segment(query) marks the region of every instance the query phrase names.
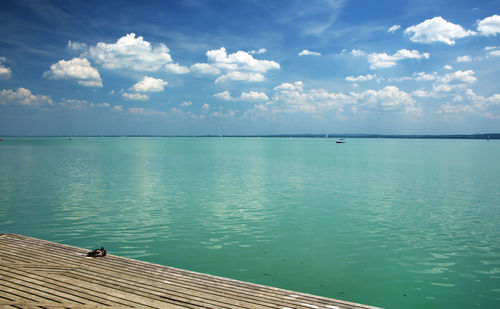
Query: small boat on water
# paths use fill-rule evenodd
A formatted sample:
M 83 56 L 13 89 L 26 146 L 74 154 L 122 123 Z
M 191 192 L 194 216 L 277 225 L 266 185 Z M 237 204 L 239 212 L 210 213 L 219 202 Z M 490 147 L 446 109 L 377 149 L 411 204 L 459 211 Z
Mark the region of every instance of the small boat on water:
M 336 140 L 337 145 L 338 144 L 342 144 L 345 143 L 345 139 L 344 138 L 340 138 Z

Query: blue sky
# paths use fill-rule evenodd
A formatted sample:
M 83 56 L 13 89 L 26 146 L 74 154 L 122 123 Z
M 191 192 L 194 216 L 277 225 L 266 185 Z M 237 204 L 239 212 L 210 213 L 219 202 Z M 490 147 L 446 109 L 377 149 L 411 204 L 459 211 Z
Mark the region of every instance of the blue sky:
M 351 1 L 347 0 L 313 1 L 208 1 L 15 1 L 3 0 L 0 6 L 0 135 L 191 134 L 365 133 L 394 134 L 436 134 L 500 132 L 500 3 L 496 1 Z

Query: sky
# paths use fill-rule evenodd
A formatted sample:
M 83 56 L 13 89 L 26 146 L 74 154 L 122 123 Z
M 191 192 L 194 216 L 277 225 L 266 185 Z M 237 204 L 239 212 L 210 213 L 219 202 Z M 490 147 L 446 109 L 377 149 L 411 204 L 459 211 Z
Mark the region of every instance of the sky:
M 467 134 L 500 132 L 500 1 L 435 0 L 429 1 L 296 0 L 284 1 L 234 0 L 128 1 L 17 1 L 2 0 L 0 6 L 0 135 L 150 135 L 347 133 L 386 134 Z

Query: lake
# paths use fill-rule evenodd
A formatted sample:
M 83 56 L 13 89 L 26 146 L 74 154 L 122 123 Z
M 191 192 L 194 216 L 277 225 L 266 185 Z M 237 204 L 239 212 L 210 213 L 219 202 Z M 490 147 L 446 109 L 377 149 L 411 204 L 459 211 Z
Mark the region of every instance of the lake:
M 345 144 L 336 144 L 335 139 L 313 138 L 256 138 L 74 137 L 68 138 L 5 138 L 0 144 L 0 232 L 21 234 L 90 249 L 103 246 L 112 254 L 247 281 L 388 308 L 491 308 L 500 306 L 500 140 L 347 139 Z

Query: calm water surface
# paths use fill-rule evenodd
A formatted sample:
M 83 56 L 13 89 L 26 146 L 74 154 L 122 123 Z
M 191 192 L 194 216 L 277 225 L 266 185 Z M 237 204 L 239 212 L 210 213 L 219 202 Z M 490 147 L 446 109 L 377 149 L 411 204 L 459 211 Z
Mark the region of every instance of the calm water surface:
M 113 254 L 263 284 L 390 308 L 500 308 L 500 141 L 458 140 L 351 139 L 341 146 L 332 139 L 258 138 L 75 138 L 8 138 L 0 143 L 0 232 L 17 233 L 90 249 L 103 245 Z

